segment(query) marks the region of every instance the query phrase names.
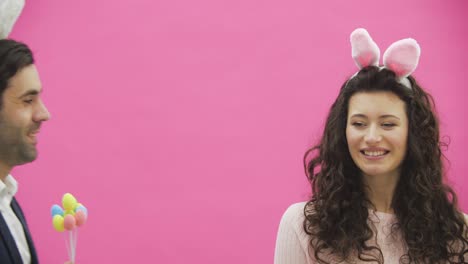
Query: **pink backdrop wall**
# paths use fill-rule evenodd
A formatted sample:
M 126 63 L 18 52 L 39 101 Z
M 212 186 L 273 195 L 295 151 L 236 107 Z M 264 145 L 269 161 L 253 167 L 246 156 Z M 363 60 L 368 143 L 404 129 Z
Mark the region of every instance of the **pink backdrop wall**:
M 251 0 L 176 0 L 168 1 L 132 0 L 93 1 L 29 0 L 11 37 L 28 43 L 35 52 L 44 87 L 44 97 L 53 118 L 44 125 L 40 137 L 40 157 L 36 162 L 15 169 L 14 174 L 20 183 L 19 199 L 26 213 L 43 263 L 64 263 L 66 252 L 63 237 L 52 229 L 49 208 L 66 192 L 72 192 L 89 208 L 90 220 L 79 232 L 78 263 L 272 263 L 277 228 L 281 215 L 290 203 L 308 199 L 309 191 L 302 167 L 302 156 L 306 149 L 318 139 L 325 116 L 343 81 L 357 70 L 350 57 L 349 34 L 355 27 L 366 27 L 383 50 L 395 40 L 408 37 L 416 38 L 422 47 L 422 56 L 415 76 L 435 97 L 442 122 L 443 135 L 451 136 L 451 144 L 446 154 L 451 161 L 449 176 L 459 194 L 461 207 L 468 212 L 467 141 L 468 33 L 466 14 L 468 1 L 392 1 L 392 6 L 376 1 L 355 1 Z

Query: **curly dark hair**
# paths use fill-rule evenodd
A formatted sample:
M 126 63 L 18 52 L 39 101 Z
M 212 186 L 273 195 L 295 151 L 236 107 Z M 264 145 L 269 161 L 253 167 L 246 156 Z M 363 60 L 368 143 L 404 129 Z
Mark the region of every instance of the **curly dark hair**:
M 5 90 L 8 86 L 10 79 L 15 76 L 17 72 L 26 67 L 34 63 L 34 58 L 32 52 L 26 44 L 10 39 L 0 39 L 0 98 L 2 98 Z M 0 100 L 0 108 L 1 108 L 3 100 Z
M 358 92 L 368 92 L 385 91 L 393 93 L 405 103 L 408 125 L 407 152 L 401 166 L 401 175 L 395 189 L 391 205 L 397 220 L 391 229 L 400 231 L 408 249 L 407 253 L 400 258 L 400 263 L 468 263 L 468 243 L 467 239 L 468 229 L 463 215 L 458 208 L 456 194 L 444 181 L 443 155 L 440 148 L 447 145 L 440 141 L 438 120 L 436 116 L 433 98 L 418 85 L 413 77 L 408 77 L 413 89 L 407 88 L 398 82 L 394 72 L 373 66 L 362 68 L 356 76 L 344 83 L 336 100 L 333 104 L 327 118 L 323 135 L 319 144 L 307 151 L 304 157 L 304 166 L 312 188 L 312 196 L 304 208 L 305 219 L 303 224 L 305 232 L 311 237 L 309 245 L 319 263 L 327 263 L 322 257 L 326 254 L 331 254 L 344 261 L 355 255 L 362 261 L 384 263 L 383 254 L 379 247 L 366 244 L 374 235 L 372 229 L 368 224 L 369 209 L 376 209 L 366 195 L 362 174 L 353 161 L 348 149 L 345 131 L 347 122 L 348 106 L 351 97 Z

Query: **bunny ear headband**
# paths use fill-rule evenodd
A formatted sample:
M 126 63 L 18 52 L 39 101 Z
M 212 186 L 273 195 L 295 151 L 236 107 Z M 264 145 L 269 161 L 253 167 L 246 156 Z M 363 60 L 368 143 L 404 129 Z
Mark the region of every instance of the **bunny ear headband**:
M 416 68 L 418 64 L 420 55 L 420 47 L 414 39 L 408 38 L 397 41 L 390 45 L 383 55 L 383 64 L 385 65 L 379 68 L 387 68 L 395 73 L 399 82 L 410 89 L 411 89 L 411 83 L 407 78 Z M 352 32 L 350 38 L 352 49 L 352 56 L 359 69 L 369 66 L 375 66 L 379 67 L 380 50 L 376 43 L 372 39 L 367 31 L 361 27 Z M 353 77 L 349 78 L 352 79 L 357 73 Z
M 0 39 L 4 39 L 8 37 L 15 23 L 20 15 L 25 3 L 25 0 L 0 0 Z

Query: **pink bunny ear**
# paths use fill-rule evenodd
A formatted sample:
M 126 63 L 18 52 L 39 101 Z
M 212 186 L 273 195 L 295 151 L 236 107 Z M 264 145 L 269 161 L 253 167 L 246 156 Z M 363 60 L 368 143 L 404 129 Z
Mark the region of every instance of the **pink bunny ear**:
M 356 63 L 359 69 L 372 65 L 374 66 L 378 66 L 378 62 L 380 57 L 380 50 L 376 43 L 372 39 L 369 34 L 366 30 L 362 28 L 358 28 L 352 32 L 350 38 L 352 49 L 352 56 Z
M 391 45 L 385 52 L 383 57 L 383 61 L 386 68 L 391 70 L 395 72 L 398 77 L 403 78 L 408 76 L 413 73 L 417 66 L 419 61 L 420 53 L 420 47 L 414 39 L 409 38 L 407 39 L 399 40 Z

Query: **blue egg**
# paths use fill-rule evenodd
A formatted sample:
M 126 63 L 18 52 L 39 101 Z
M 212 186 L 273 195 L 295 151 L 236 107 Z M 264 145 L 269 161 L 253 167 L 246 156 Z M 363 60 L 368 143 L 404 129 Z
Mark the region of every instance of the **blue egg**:
M 86 216 L 88 216 L 88 212 L 87 208 L 82 205 L 81 205 L 77 207 L 75 211 L 75 212 L 82 211 L 83 211 Z
M 60 215 L 63 216 L 63 210 L 59 205 L 55 204 L 51 207 L 51 211 L 52 217 L 56 215 Z

